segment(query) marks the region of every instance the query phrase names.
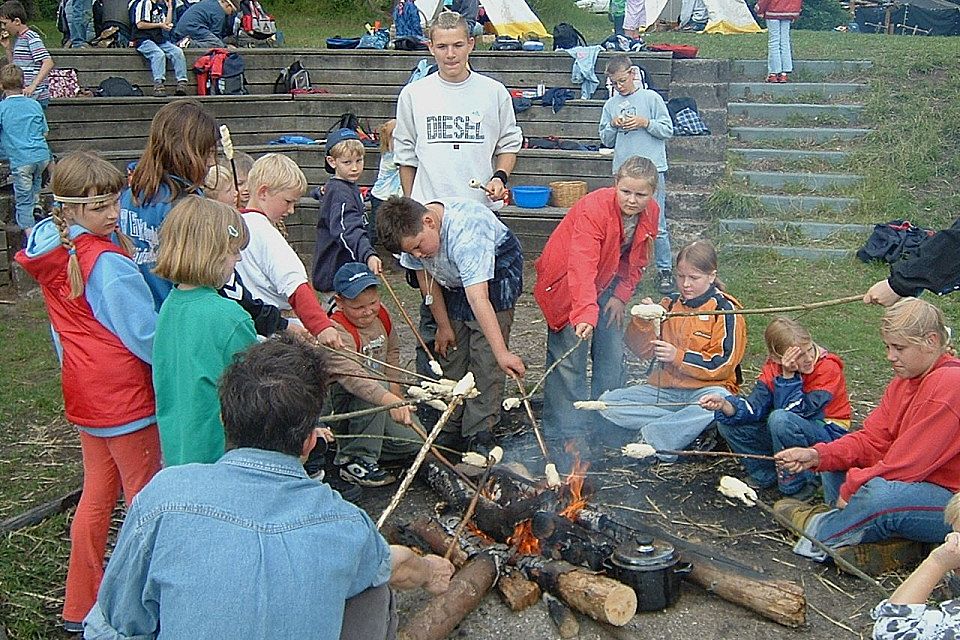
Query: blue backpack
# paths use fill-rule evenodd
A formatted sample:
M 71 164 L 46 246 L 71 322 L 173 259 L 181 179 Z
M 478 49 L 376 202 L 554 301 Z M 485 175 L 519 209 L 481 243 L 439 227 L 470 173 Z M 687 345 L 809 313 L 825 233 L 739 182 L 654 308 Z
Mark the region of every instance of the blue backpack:
M 420 12 L 413 0 L 397 0 L 392 16 L 394 22 L 396 37 L 399 38 L 410 37 L 423 40 L 424 36 L 421 25 L 420 18 Z

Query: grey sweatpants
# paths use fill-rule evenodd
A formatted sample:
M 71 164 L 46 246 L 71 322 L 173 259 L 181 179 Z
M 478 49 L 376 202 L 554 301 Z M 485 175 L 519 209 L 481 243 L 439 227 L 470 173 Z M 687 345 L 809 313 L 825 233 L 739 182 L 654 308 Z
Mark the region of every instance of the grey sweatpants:
M 394 595 L 388 584 L 372 587 L 347 600 L 345 604 L 340 640 L 394 640 L 397 634 L 398 620 Z

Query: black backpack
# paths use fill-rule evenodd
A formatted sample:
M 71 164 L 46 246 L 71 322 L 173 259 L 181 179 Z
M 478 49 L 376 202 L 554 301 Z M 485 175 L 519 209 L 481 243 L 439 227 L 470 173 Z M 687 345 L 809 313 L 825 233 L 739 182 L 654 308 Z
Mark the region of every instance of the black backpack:
M 125 79 L 121 77 L 111 76 L 102 81 L 99 85 L 96 91 L 96 95 L 102 97 L 125 97 L 144 96 L 143 92 L 138 85 L 133 85 Z
M 522 44 L 519 39 L 508 36 L 497 36 L 494 41 L 491 47 L 491 50 L 500 51 L 518 51 L 522 49 Z
M 586 46 L 586 40 L 580 31 L 568 23 L 558 23 L 553 30 L 553 50 L 564 49 L 568 49 L 580 46 Z
M 301 61 L 298 60 L 286 68 L 282 70 L 275 82 L 273 92 L 278 94 L 287 93 L 297 89 L 302 90 L 308 90 L 312 87 L 308 70 L 304 68 Z

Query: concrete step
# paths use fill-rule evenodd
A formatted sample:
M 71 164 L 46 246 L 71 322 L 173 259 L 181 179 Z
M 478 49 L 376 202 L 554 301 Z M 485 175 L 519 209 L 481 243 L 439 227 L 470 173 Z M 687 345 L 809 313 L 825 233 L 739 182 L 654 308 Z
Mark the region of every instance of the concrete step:
M 750 162 L 770 161 L 789 162 L 802 162 L 806 161 L 821 162 L 827 164 L 840 164 L 847 161 L 851 156 L 850 152 L 840 151 L 832 151 L 776 149 L 748 148 L 731 148 L 730 152 L 745 161 Z
M 669 89 L 669 98 L 688 97 L 695 100 L 699 109 L 726 108 L 729 98 L 726 84 L 712 83 L 691 83 L 671 82 Z
M 739 126 L 729 128 L 729 133 L 737 139 L 748 142 L 770 140 L 782 141 L 786 140 L 819 143 L 835 140 L 855 140 L 870 134 L 873 130 L 863 128 L 811 127 L 747 127 Z
M 723 246 L 723 250 L 750 253 L 774 253 L 783 257 L 813 261 L 824 260 L 842 260 L 852 257 L 856 251 L 851 249 L 806 247 L 798 246 L 762 245 L 748 244 L 728 244 Z
M 772 188 L 783 188 L 789 185 L 798 185 L 807 190 L 816 191 L 859 184 L 863 180 L 863 176 L 854 174 L 763 171 L 738 170 L 731 173 L 733 177 L 744 181 L 753 186 Z
M 726 84 L 730 79 L 730 61 L 726 60 L 695 58 L 697 59 L 673 59 L 671 69 L 671 84 L 676 83 L 713 83 Z M 640 64 L 644 64 L 641 59 Z
M 755 100 L 762 98 L 780 98 L 798 96 L 811 96 L 815 95 L 826 99 L 838 97 L 854 96 L 867 89 L 867 85 L 860 83 L 847 83 L 835 82 L 813 83 L 802 82 L 780 84 L 759 82 L 730 83 L 728 93 L 730 99 L 736 100 L 740 99 Z
M 790 221 L 771 219 L 722 219 L 718 221 L 720 233 L 741 234 L 763 232 L 771 232 L 785 234 L 793 234 L 816 240 L 825 240 L 835 238 L 839 236 L 861 236 L 865 238 L 873 232 L 873 225 L 827 223 L 811 221 Z
M 859 105 L 841 104 L 828 105 L 797 103 L 786 104 L 774 103 L 742 102 L 730 102 L 728 106 L 728 116 L 737 117 L 767 122 L 784 123 L 799 119 L 806 119 L 813 120 L 822 119 L 832 123 L 841 121 L 850 124 L 857 124 L 863 107 Z
M 841 76 L 854 77 L 869 69 L 873 63 L 867 60 L 855 61 L 821 60 L 794 60 L 794 76 L 830 77 Z M 768 74 L 767 60 L 736 60 L 731 62 L 730 73 L 731 81 L 739 82 L 762 81 Z
M 794 213 L 798 211 L 811 211 L 822 209 L 833 211 L 844 211 L 859 205 L 859 199 L 855 198 L 830 196 L 798 195 L 752 194 L 755 198 L 770 212 L 783 213 Z

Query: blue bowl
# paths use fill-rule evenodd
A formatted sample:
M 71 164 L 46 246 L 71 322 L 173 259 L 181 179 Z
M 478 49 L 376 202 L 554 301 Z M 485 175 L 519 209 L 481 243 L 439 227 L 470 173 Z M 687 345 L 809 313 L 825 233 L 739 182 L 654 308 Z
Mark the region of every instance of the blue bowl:
M 510 192 L 513 203 L 522 208 L 541 208 L 546 206 L 549 200 L 551 193 L 551 188 L 547 186 L 515 186 L 510 188 Z

